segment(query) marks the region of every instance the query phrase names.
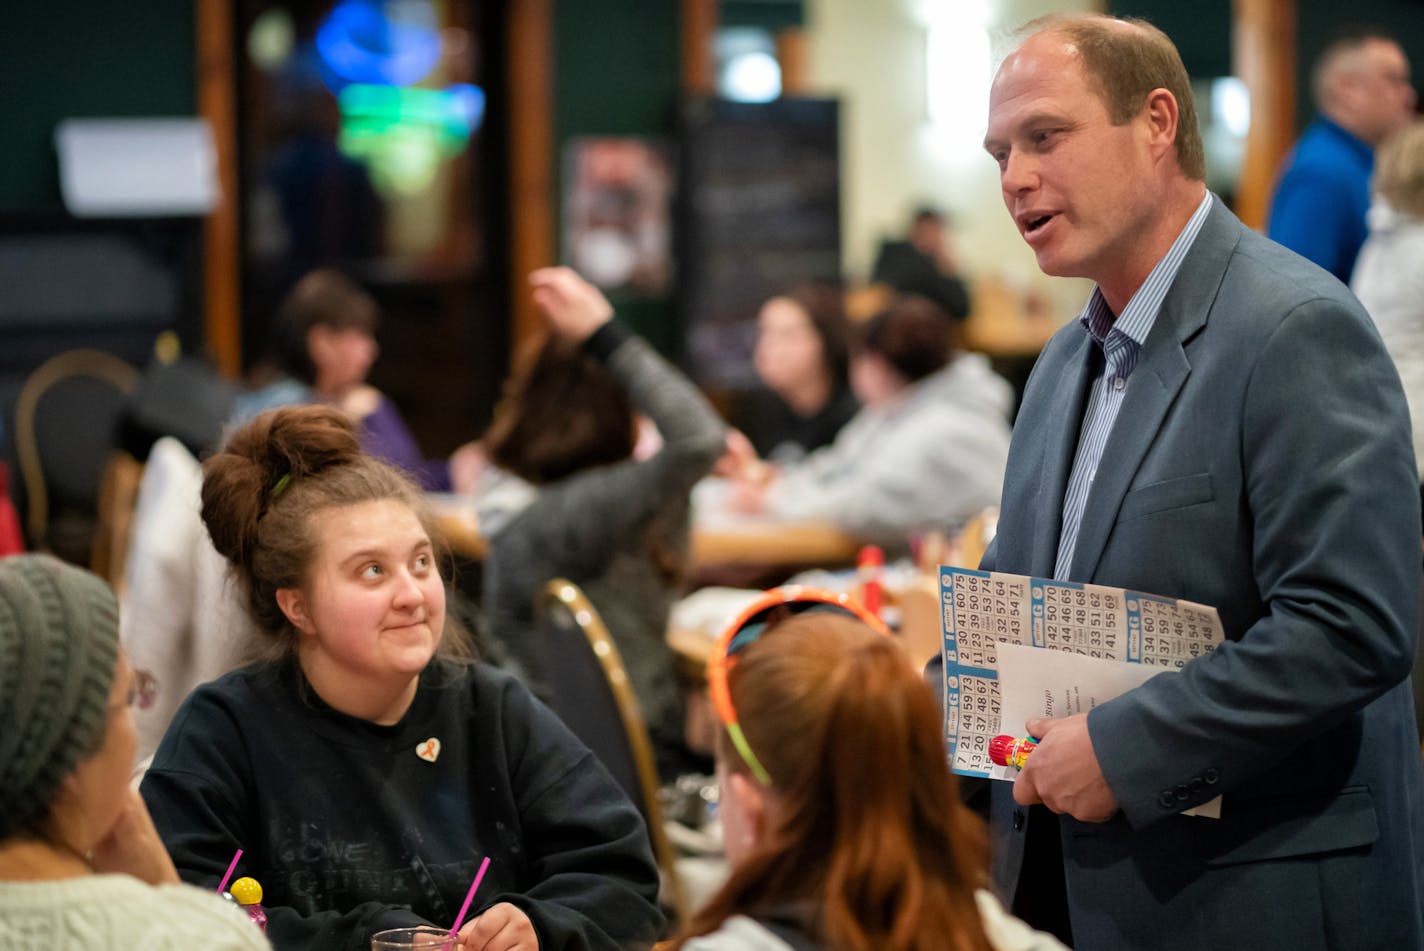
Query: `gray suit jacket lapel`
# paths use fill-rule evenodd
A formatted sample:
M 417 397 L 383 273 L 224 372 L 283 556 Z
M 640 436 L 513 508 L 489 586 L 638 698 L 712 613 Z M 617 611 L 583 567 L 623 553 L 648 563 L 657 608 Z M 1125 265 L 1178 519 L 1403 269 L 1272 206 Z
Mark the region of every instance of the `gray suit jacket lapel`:
M 1217 198 L 1162 304 L 1130 383 L 1102 456 L 1092 488 L 1087 499 L 1072 562 L 1071 577 L 1084 582 L 1093 578 L 1124 498 L 1142 462 L 1155 439 L 1172 404 L 1190 374 L 1191 366 L 1185 349 L 1187 342 L 1205 326 L 1228 262 L 1240 238 L 1243 226 Z

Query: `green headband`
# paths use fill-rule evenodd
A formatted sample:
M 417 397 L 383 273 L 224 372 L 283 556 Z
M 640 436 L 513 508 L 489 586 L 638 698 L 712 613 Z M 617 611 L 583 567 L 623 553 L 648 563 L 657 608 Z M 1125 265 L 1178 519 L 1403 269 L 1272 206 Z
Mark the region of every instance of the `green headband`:
M 764 786 L 769 787 L 773 785 L 770 775 L 752 751 L 748 742 L 738 723 L 734 722 L 726 725 L 727 732 L 740 756 L 750 769 L 758 781 Z

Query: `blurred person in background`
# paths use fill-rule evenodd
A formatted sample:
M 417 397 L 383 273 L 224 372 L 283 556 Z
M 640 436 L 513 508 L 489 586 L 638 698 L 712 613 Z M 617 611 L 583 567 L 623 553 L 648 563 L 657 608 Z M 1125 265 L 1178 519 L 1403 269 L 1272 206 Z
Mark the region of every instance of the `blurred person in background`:
M 1416 465 L 1424 471 L 1424 120 L 1416 120 L 1386 140 L 1378 154 L 1373 182 L 1374 201 L 1369 214 L 1370 232 L 1357 261 L 1350 286 L 1374 322 L 1399 373 L 1411 416 Z M 1416 657 L 1412 673 L 1416 726 L 1424 732 L 1424 641 L 1416 643 Z M 1424 503 L 1424 482 L 1420 500 Z
M 618 647 L 649 730 L 661 773 L 669 780 L 682 767 L 684 710 L 673 656 L 665 638 L 669 609 L 680 592 L 687 554 L 690 492 L 726 447 L 726 429 L 701 393 L 647 344 L 614 320 L 612 308 L 597 288 L 567 268 L 547 268 L 532 273 L 533 298 L 554 332 L 510 380 L 504 403 L 483 442 L 492 468 L 481 477 L 478 514 L 490 550 L 484 560 L 484 626 L 537 694 L 549 696 L 548 658 L 534 626 L 535 597 L 550 579 L 565 578 L 581 587 L 602 617 Z M 635 411 L 647 415 L 661 435 L 661 446 L 643 459 L 636 455 Z
M 237 400 L 234 424 L 245 422 L 266 409 L 313 402 L 331 403 L 346 412 L 357 424 L 363 450 L 410 473 L 424 489 L 470 491 L 480 469 L 481 455 L 475 442 L 461 447 L 447 460 L 425 458 L 393 402 L 366 381 L 380 350 L 375 336 L 381 312 L 373 296 L 337 270 L 323 269 L 310 272 L 299 280 L 280 305 L 274 322 L 272 359 L 279 378 Z
M 983 509 L 998 502 L 1009 443 L 1009 415 L 1013 392 L 980 355 L 957 351 L 951 343 L 953 328 L 940 309 L 924 298 L 903 297 L 867 321 L 851 361 L 851 383 L 863 407 L 833 442 L 796 464 L 779 468 L 743 464 L 736 470 L 733 506 L 744 512 L 788 519 L 829 521 L 861 540 L 878 544 L 895 553 L 908 551 L 910 535 L 934 530 L 952 534 Z
M 900 241 L 886 241 L 882 243 L 872 270 L 871 282 L 885 284 L 902 294 L 922 296 L 936 303 L 952 320 L 959 322 L 967 318 L 970 308 L 970 299 L 965 283 L 957 274 L 957 268 L 949 242 L 947 217 L 940 210 L 924 205 L 915 212 L 907 238 Z
M 1397 40 L 1377 30 L 1360 28 L 1340 33 L 1319 56 L 1312 71 L 1312 91 L 1319 115 L 1288 154 L 1278 180 L 1268 219 L 1268 236 L 1333 273 L 1341 282 L 1349 282 L 1357 254 L 1366 236 L 1366 215 L 1370 205 L 1370 180 L 1376 147 L 1391 133 L 1404 126 L 1412 117 L 1416 100 L 1408 61 Z
M 759 310 L 754 366 L 764 387 L 753 392 L 732 412 L 732 423 L 746 438 L 757 455 L 771 462 L 790 463 L 830 443 L 860 408 L 848 380 L 848 344 L 843 289 L 831 282 L 809 283 L 767 300 Z
M 1369 215 L 1370 234 L 1360 252 L 1350 286 L 1374 321 L 1401 376 L 1413 423 L 1413 437 L 1416 461 L 1424 468 L 1424 120 L 1416 120 L 1384 142 L 1379 153 L 1373 181 L 1374 202 Z
M 0 716 L 6 724 L 0 734 L 0 948 L 87 951 L 106 948 L 163 948 L 264 949 L 268 944 L 244 913 L 209 890 L 183 885 L 139 794 L 130 787 L 136 740 L 130 705 L 135 698 L 135 677 L 119 644 L 117 606 L 112 592 L 98 577 L 46 555 L 16 555 L 0 561 Z

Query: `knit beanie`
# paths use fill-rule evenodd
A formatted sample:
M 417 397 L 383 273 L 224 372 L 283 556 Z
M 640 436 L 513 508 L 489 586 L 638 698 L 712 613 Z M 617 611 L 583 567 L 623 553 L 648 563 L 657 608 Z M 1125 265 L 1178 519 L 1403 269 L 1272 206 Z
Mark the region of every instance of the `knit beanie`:
M 79 762 L 98 750 L 106 723 L 106 709 L 116 670 L 119 643 L 117 602 L 108 586 L 99 577 L 46 555 L 31 554 L 0 558 L 0 841 L 26 829 L 46 814 L 57 790 Z

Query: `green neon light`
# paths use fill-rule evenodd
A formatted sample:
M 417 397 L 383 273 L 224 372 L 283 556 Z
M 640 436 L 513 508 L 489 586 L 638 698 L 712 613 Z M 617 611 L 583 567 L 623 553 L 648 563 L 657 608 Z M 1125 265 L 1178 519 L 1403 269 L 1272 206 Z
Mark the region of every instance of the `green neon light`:
M 367 164 L 378 190 L 411 195 L 429 185 L 442 161 L 458 155 L 467 148 L 472 129 L 468 114 L 452 91 L 364 84 L 352 84 L 343 89 L 338 99 L 342 116 L 338 145 L 342 152 Z

